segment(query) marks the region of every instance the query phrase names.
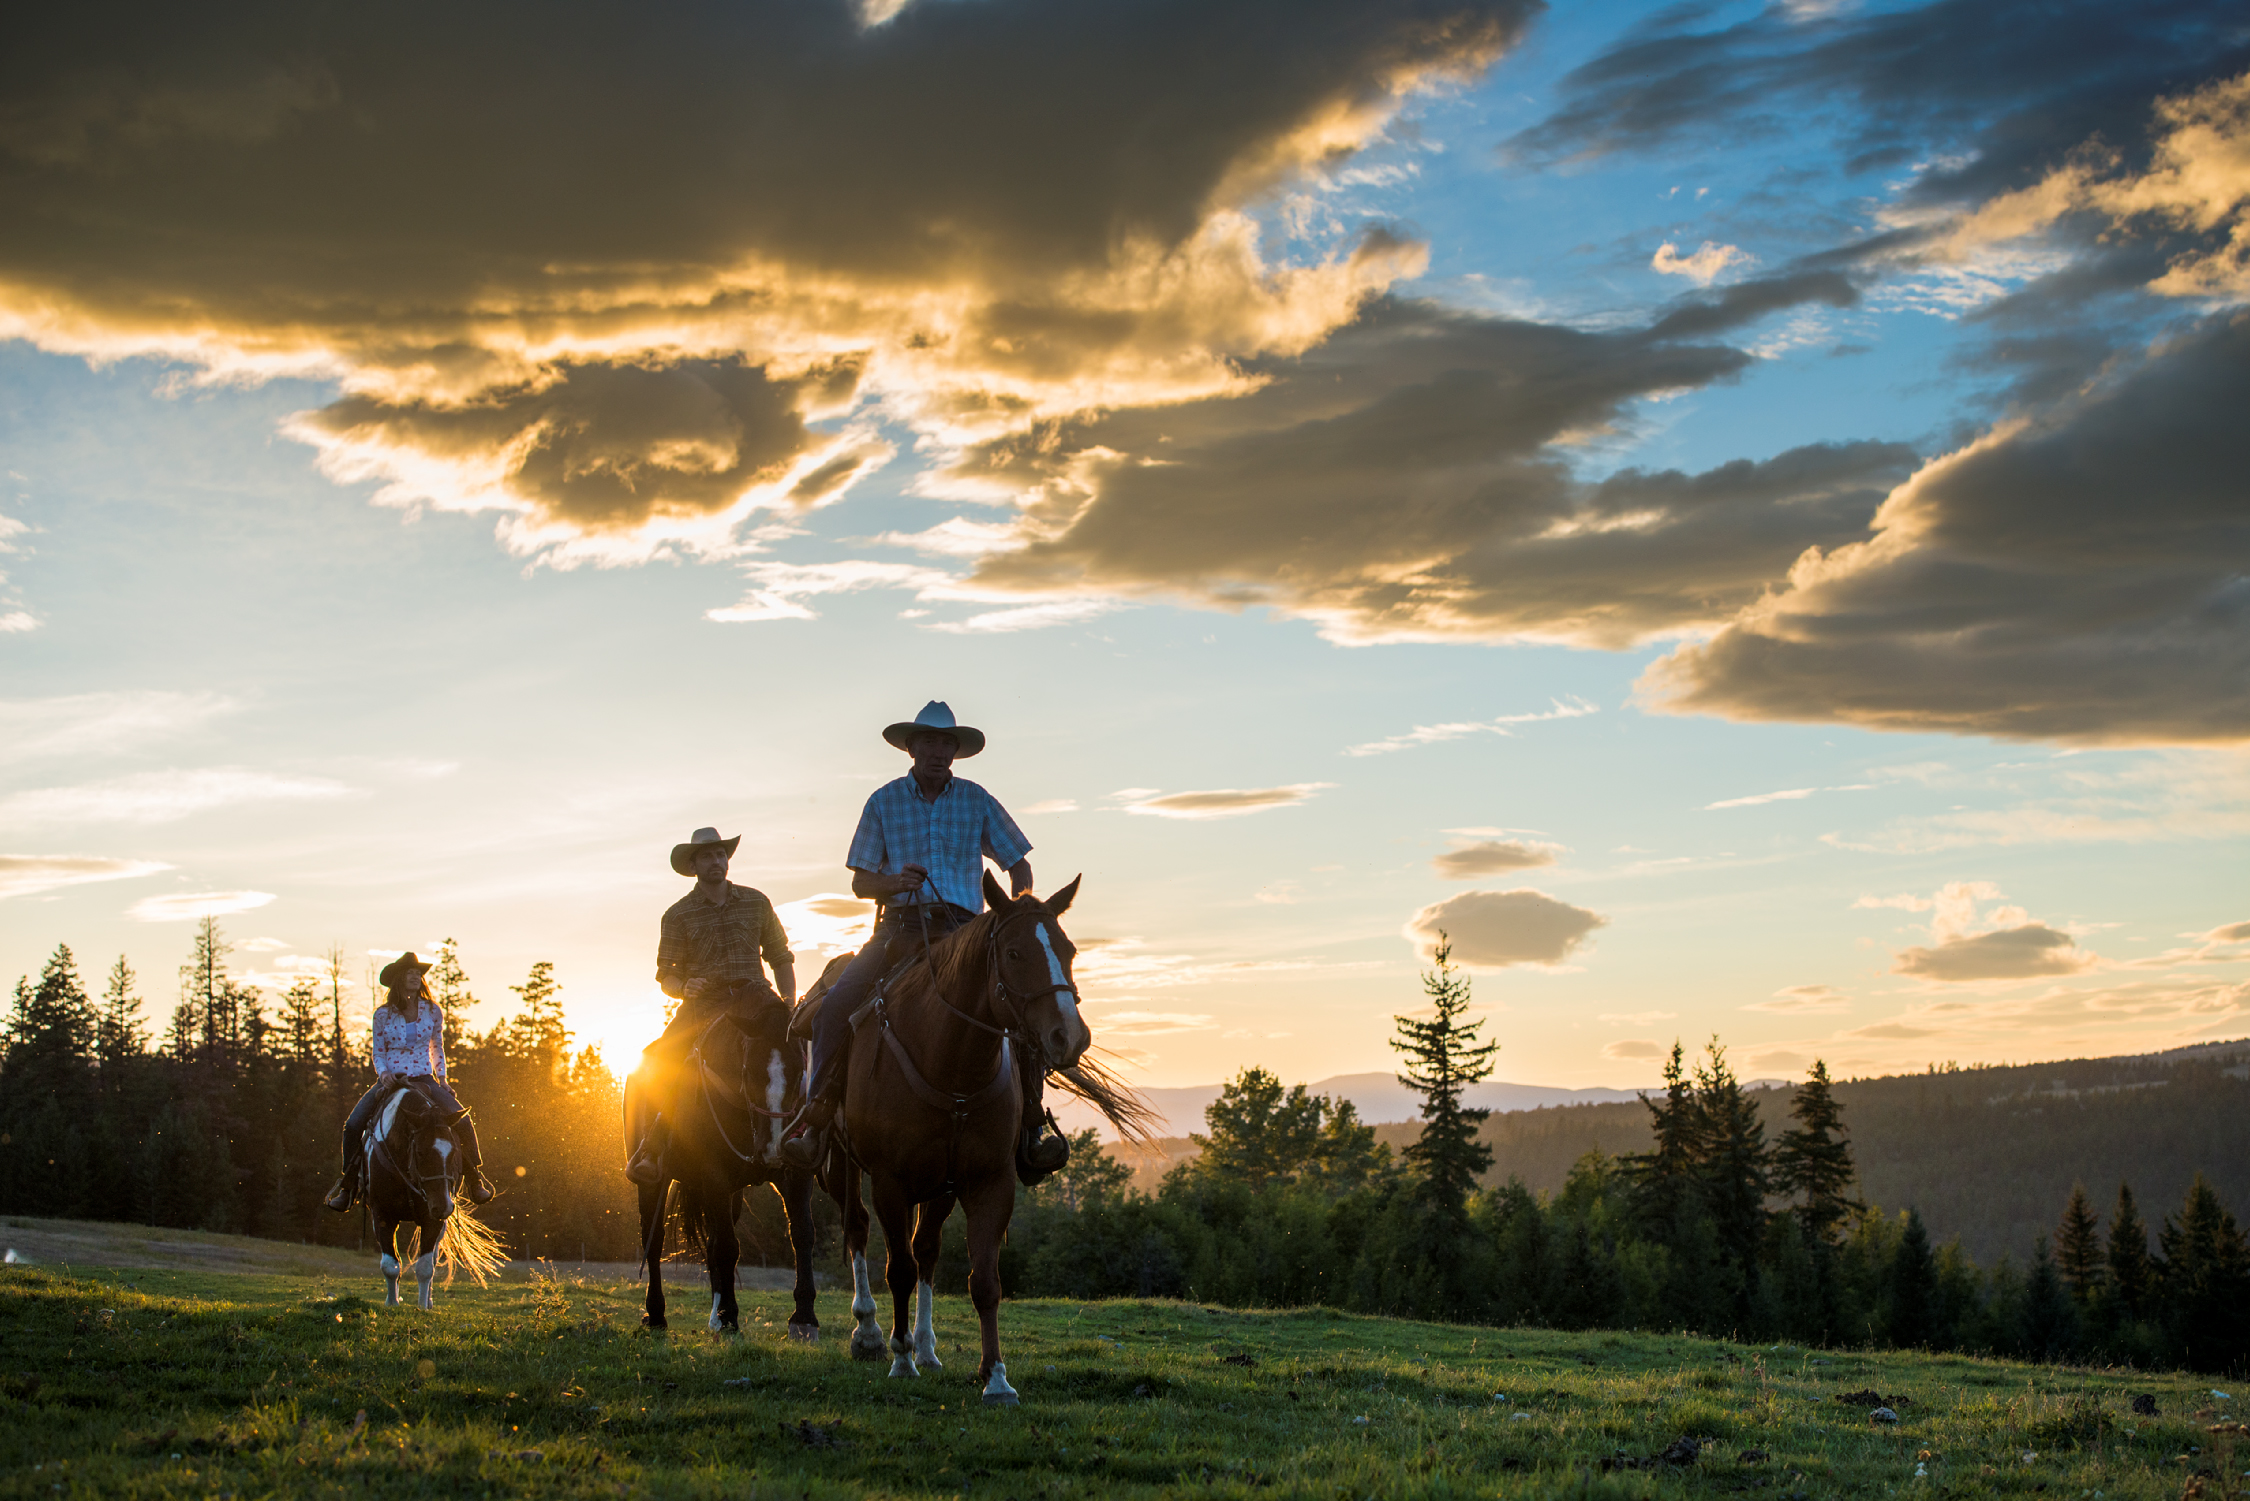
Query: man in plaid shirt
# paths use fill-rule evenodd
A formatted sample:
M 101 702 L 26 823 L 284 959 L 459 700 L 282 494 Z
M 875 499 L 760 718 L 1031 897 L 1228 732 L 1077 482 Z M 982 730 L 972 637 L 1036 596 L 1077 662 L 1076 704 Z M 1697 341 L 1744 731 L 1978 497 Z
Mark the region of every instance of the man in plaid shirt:
M 882 903 L 873 934 L 822 1000 L 815 1025 L 808 1100 L 801 1130 L 780 1147 L 783 1160 L 799 1167 L 816 1167 L 827 1149 L 827 1129 L 844 1095 L 850 1017 L 893 963 L 972 919 L 983 909 L 982 866 L 987 857 L 1006 871 L 1013 896 L 1032 890 L 1029 842 L 998 800 L 977 783 L 952 775 L 952 761 L 980 753 L 986 740 L 981 731 L 958 724 L 945 702 L 932 700 L 913 720 L 890 725 L 883 733 L 886 741 L 914 758 L 910 773 L 880 787 L 869 797 L 847 854 L 854 895 Z M 1039 1106 L 1041 1080 L 1028 1071 L 1025 1080 L 1025 1134 L 1018 1151 L 1019 1177 L 1034 1183 L 1066 1164 L 1067 1140 L 1043 1134 L 1045 1117 Z

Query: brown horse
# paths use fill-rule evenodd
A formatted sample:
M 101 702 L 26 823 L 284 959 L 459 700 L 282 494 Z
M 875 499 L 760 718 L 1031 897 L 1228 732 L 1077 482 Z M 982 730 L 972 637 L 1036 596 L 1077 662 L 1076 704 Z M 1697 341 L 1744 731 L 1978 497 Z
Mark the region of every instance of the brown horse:
M 825 1175 L 845 1214 L 845 1238 L 855 1277 L 853 1355 L 878 1358 L 885 1348 L 864 1266 L 869 1219 L 858 1194 L 861 1170 L 870 1178 L 887 1245 L 885 1274 L 895 1305 L 889 1340 L 893 1377 L 915 1376 L 919 1366 L 939 1366 L 931 1311 L 942 1226 L 957 1202 L 966 1211 L 970 1294 L 981 1323 L 980 1381 L 987 1405 L 1015 1405 L 1020 1398 L 1007 1379 L 998 1337 L 999 1249 L 1012 1216 L 1023 1101 L 1019 1054 L 1041 1070 L 1059 1070 L 1128 1132 L 1140 1134 L 1146 1110 L 1098 1070 L 1079 1067 L 1092 1036 L 1078 1009 L 1072 966 L 1075 949 L 1058 922 L 1078 892 L 1077 878 L 1044 902 L 1028 894 L 1011 900 L 987 872 L 983 882 L 990 909 L 940 941 L 886 986 L 855 1032 L 849 1063 L 843 1137 Z
M 451 1129 L 454 1119 L 410 1083 L 399 1085 L 378 1111 L 369 1128 L 362 1158 L 362 1199 L 373 1222 L 388 1305 L 400 1305 L 399 1276 L 411 1264 L 416 1275 L 419 1308 L 434 1307 L 432 1287 L 439 1250 L 444 1250 L 449 1284 L 456 1267 L 466 1266 L 482 1286 L 488 1274 L 503 1264 L 506 1256 L 493 1232 L 474 1217 L 471 1206 L 457 1193 L 465 1166 Z
M 803 1067 L 802 1048 L 785 1040 L 789 1011 L 777 1002 L 753 1017 L 725 1010 L 705 1024 L 689 1049 L 665 1113 L 672 1126 L 663 1157 L 666 1182 L 637 1186 L 643 1261 L 649 1280 L 642 1324 L 653 1329 L 668 1327 L 661 1269 L 667 1228 L 666 1189 L 677 1182 L 669 1219 L 690 1245 L 703 1250 L 713 1299 L 707 1326 L 715 1333 L 739 1331 L 739 1309 L 734 1285 L 740 1243 L 735 1225 L 747 1187 L 772 1184 L 785 1209 L 795 1263 L 795 1306 L 788 1325 L 793 1337 L 817 1340 L 812 1253 L 815 1231 L 810 1212 L 812 1174 L 781 1165 L 775 1157 L 785 1122 L 794 1112 Z M 641 1139 L 650 1105 L 650 1085 L 638 1068 L 626 1083 L 625 1143 L 628 1154 Z

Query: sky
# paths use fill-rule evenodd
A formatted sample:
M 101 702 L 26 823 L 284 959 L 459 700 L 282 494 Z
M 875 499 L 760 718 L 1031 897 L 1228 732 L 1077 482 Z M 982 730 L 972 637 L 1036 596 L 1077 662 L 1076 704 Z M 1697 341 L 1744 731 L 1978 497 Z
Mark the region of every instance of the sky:
M 865 930 L 842 859 L 866 794 L 905 767 L 879 731 L 941 698 L 990 745 L 959 768 L 1014 811 L 1042 892 L 1084 874 L 1068 923 L 1094 1037 L 1144 1085 L 1204 1084 L 1257 1064 L 1293 1081 L 1381 1069 L 1443 932 L 1513 1082 L 1644 1087 L 1673 1043 L 1721 1038 L 1744 1078 L 2145 1051 L 2250 1034 L 2250 23 L 2218 2 L 1538 6 L 1530 0 L 1131 0 L 319 7 L 283 0 L 194 14 L 130 1 L 29 17 L 0 65 L 0 977 L 36 973 L 59 942 L 96 978 L 123 955 L 161 1031 L 198 917 L 219 919 L 237 972 L 273 993 L 341 947 L 355 981 L 388 954 L 455 939 L 488 1026 L 535 961 L 553 962 L 573 1027 L 619 1066 L 662 1027 L 652 962 L 673 845 L 706 824 L 743 837 L 732 875 L 774 899 L 807 974 Z

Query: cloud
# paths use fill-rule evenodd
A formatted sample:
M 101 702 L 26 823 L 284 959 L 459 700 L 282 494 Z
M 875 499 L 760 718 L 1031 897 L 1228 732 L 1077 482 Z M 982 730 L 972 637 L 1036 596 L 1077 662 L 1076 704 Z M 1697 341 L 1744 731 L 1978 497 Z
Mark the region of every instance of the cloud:
M 1837 547 L 1861 538 L 1883 495 L 1912 471 L 1913 451 L 1896 444 L 1812 445 L 1695 474 L 1628 469 L 1591 484 L 1572 477 L 1570 447 L 1629 425 L 1637 402 L 1733 377 L 1752 361 L 1732 347 L 1674 342 L 1643 329 L 1601 333 L 1464 314 L 1384 296 L 1311 351 L 1242 362 L 1251 390 L 1167 406 L 1096 411 L 971 447 L 933 485 L 1013 499 L 1020 508 L 1019 545 L 980 557 L 973 583 L 1028 592 L 1161 596 L 1226 610 L 1258 605 L 1313 621 L 1334 641 L 1532 639 L 1611 647 L 1717 626 L 1752 604 L 1806 547 Z M 1366 755 L 1478 732 L 1476 723 L 1435 726 L 1352 749 Z
M 1826 792 L 1873 790 L 1877 784 L 1847 784 L 1838 786 L 1792 789 L 1752 795 L 1705 804 L 1704 811 L 1763 805 L 1783 801 L 1798 801 Z
M 1600 712 L 1597 706 L 1572 695 L 1567 703 L 1561 699 L 1551 700 L 1552 707 L 1546 711 L 1498 716 L 1490 720 L 1419 726 L 1405 734 L 1347 747 L 1345 754 L 1357 757 L 1384 754 L 1421 745 L 1448 741 L 1483 733 L 1508 736 L 1513 734 L 1511 725 L 1582 717 Z
M 1407 924 L 1405 934 L 1425 957 L 1433 953 L 1441 930 L 1450 939 L 1454 961 L 1472 968 L 1496 968 L 1522 964 L 1552 967 L 1564 963 L 1607 918 L 1532 889 L 1524 888 L 1507 891 L 1469 891 L 1419 910 Z
M 1075 800 L 1064 798 L 1043 800 L 1025 807 L 1023 811 L 1028 815 L 1038 816 L 1057 815 L 1079 811 L 1079 805 Z
M 1666 1050 L 1653 1040 L 1639 1039 L 1613 1041 L 1605 1044 L 1601 1051 L 1603 1058 L 1613 1061 L 1630 1061 L 1653 1060 L 1664 1056 Z
M 161 862 L 100 857 L 7 855 L 0 854 L 0 900 L 82 884 L 141 877 L 173 868 Z
M 1185 1032 L 1213 1030 L 1216 1025 L 1214 1018 L 1207 1014 L 1124 1010 L 1120 1011 L 1103 1010 L 1097 1019 L 1104 1034 L 1145 1037 Z
M 261 802 L 326 800 L 357 795 L 355 789 L 329 778 L 296 776 L 228 768 L 142 773 L 99 782 L 22 791 L 0 799 L 0 823 L 166 823 L 222 807 Z
M 875 903 L 846 894 L 825 892 L 777 905 L 775 911 L 789 937 L 793 952 L 829 956 L 860 947 L 871 932 Z M 817 970 L 799 976 L 802 983 L 809 985 L 817 975 Z
M 128 908 L 127 915 L 141 922 L 168 922 L 219 916 L 253 910 L 265 906 L 275 899 L 275 894 L 255 891 L 238 890 L 147 897 Z
M 2077 974 L 2094 965 L 2097 956 L 2078 949 L 2072 936 L 2035 922 L 1971 936 L 1950 938 L 1931 948 L 1908 948 L 1897 955 L 1892 972 L 1948 983 L 2020 979 Z
M 1485 840 L 1466 844 L 1433 857 L 1432 865 L 1437 874 L 1448 879 L 1473 879 L 1509 871 L 1550 865 L 1555 862 L 1558 846 L 1515 840 Z
M 1659 274 L 1685 276 L 1704 286 L 1732 267 L 1753 262 L 1756 258 L 1738 247 L 1705 241 L 1693 254 L 1683 257 L 1677 254 L 1677 247 L 1671 243 L 1662 244 L 1651 260 L 1650 267 Z
M 1415 95 L 1474 79 L 1513 44 L 1538 8 L 1528 0 L 1422 0 L 1373 12 L 1348 0 L 1304 0 L 1273 26 L 1167 0 L 1072 8 L 1009 0 L 967 6 L 836 0 L 679 8 L 624 31 L 600 13 L 507 2 L 464 27 L 450 11 L 346 15 L 311 31 L 248 12 L 209 16 L 181 46 L 167 13 L 143 0 L 100 19 L 62 15 L 15 39 L 10 110 L 0 126 L 0 179 L 15 214 L 0 248 L 0 335 L 99 360 L 138 353 L 188 362 L 216 381 L 312 375 L 341 384 L 340 399 L 292 424 L 336 477 L 380 481 L 386 503 L 493 512 L 512 551 L 566 563 L 729 552 L 750 512 L 825 503 L 880 460 L 887 447 L 823 422 L 857 403 L 940 445 L 1077 411 L 1240 388 L 1235 360 L 1303 349 L 1423 258 L 1420 248 L 1386 235 L 1266 256 L 1248 211 L 1277 192 L 1348 192 L 1335 168 L 1372 143 Z M 449 37 L 440 54 L 403 40 L 435 28 Z
M 2226 925 L 2212 930 L 2203 936 L 2206 942 L 2225 944 L 2233 944 L 2250 942 L 2250 920 Z
M 2250 431 L 2237 417 L 2250 403 L 2250 313 L 2216 316 L 2079 395 L 2004 424 L 1923 468 L 1882 502 L 1869 540 L 1807 553 L 1790 568 L 1786 586 L 1747 608 L 1709 641 L 1680 647 L 1645 671 L 1636 693 L 1650 707 L 1748 720 L 1839 721 L 1877 730 L 1957 733 L 2102 744 L 2225 742 L 2249 738 L 2250 536 L 2240 525 L 2240 476 L 2250 469 Z
M 1125 804 L 1125 812 L 1177 819 L 1202 819 L 1237 816 L 1301 804 L 1318 792 L 1333 787 L 1332 783 L 1314 782 L 1259 789 L 1223 789 L 1140 796 Z
M 155 690 L 80 694 L 38 699 L 0 700 L 0 763 L 14 764 L 49 759 L 81 759 L 100 754 L 119 754 L 147 744 L 173 742 L 237 707 L 233 699 L 214 693 L 187 693 Z
M 1051 601 L 983 613 L 958 621 L 933 623 L 925 628 L 938 632 L 956 634 L 992 634 L 1078 623 L 1106 614 L 1118 607 L 1117 602 L 1095 598 Z
M 1797 985 L 1778 990 L 1768 999 L 1743 1005 L 1741 1010 L 1785 1014 L 1820 1014 L 1848 1011 L 1851 1003 L 1849 997 L 1834 987 L 1826 985 Z
M 30 612 L 18 609 L 0 615 L 0 632 L 9 634 L 30 632 L 37 629 L 41 622 Z

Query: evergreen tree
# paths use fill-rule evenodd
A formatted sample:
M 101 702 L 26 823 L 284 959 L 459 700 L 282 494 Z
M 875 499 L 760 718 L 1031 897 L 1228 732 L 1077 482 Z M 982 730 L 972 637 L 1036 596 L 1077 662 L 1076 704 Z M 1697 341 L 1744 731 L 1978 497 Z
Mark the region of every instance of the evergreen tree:
M 120 955 L 109 973 L 101 1002 L 96 1034 L 96 1053 L 105 1071 L 144 1054 L 148 1044 L 147 1030 L 140 1018 L 142 1002 L 135 989 L 136 979 L 124 956 Z
M 1728 1066 L 1723 1047 L 1714 1035 L 1706 1051 L 1707 1062 L 1698 1066 L 1696 1080 L 1702 1136 L 1698 1175 L 1713 1227 L 1732 1265 L 1738 1313 L 1747 1314 L 1766 1223 L 1764 1204 L 1770 1181 L 1770 1155 L 1759 1110 Z
M 2054 1362 L 2066 1359 L 2076 1348 L 2079 1331 L 2078 1311 L 2057 1269 L 2044 1232 L 2035 1236 L 2032 1266 L 2023 1286 L 2017 1349 L 2032 1359 Z
M 1939 1344 L 1939 1270 L 1926 1229 L 1916 1209 L 1909 1209 L 1889 1266 L 1888 1304 L 1885 1335 L 1892 1344 L 1907 1348 L 1931 1348 Z
M 426 978 L 430 993 L 441 1009 L 444 1021 L 442 1043 L 449 1058 L 461 1051 L 468 1038 L 467 1014 L 478 1003 L 470 989 L 468 977 L 460 962 L 456 940 L 448 936 L 440 945 L 431 968 Z
M 1782 1192 L 1803 1195 L 1797 1213 L 1808 1235 L 1823 1246 L 1837 1243 L 1839 1225 L 1850 1216 L 1866 1212 L 1865 1204 L 1849 1195 L 1857 1174 L 1850 1146 L 1824 1061 L 1816 1060 L 1805 1084 L 1796 1089 L 1790 1111 L 1795 1125 L 1781 1135 L 1774 1152 L 1774 1184 Z
M 1306 1178 L 1332 1198 L 1388 1183 L 1395 1171 L 1390 1146 L 1377 1141 L 1374 1127 L 1360 1122 L 1353 1102 L 1317 1096 L 1313 1100 L 1325 1107 L 1325 1115 Z
M 2158 1232 L 2163 1258 L 2160 1286 L 2175 1345 L 2185 1363 L 2199 1370 L 2225 1371 L 2250 1358 L 2250 1245 L 2204 1175 L 2197 1173 L 2176 1220 L 2169 1216 Z
M 1477 1140 L 1477 1130 L 1491 1112 L 1462 1105 L 1465 1089 L 1491 1075 L 1499 1043 L 1479 1040 L 1482 1021 L 1467 1021 L 1471 982 L 1450 965 L 1450 941 L 1442 932 L 1434 956 L 1435 970 L 1423 973 L 1423 987 L 1435 1010 L 1430 1020 L 1394 1015 L 1395 1033 L 1390 1045 L 1408 1060 L 1399 1081 L 1422 1097 L 1422 1132 L 1401 1154 L 1415 1173 L 1415 1195 L 1451 1227 L 1466 1224 L 1468 1199 L 1493 1160 L 1491 1150 Z
M 535 1060 L 551 1072 L 561 1067 L 571 1036 L 558 995 L 563 986 L 554 978 L 552 962 L 536 961 L 524 984 L 508 987 L 522 1000 L 523 1010 L 506 1024 L 506 1044 L 524 1056 Z
M 2098 1217 L 2092 1211 L 2082 1183 L 2074 1183 L 2055 1241 L 2055 1258 L 2062 1281 L 2081 1308 L 2089 1304 L 2099 1292 L 2104 1280 L 2103 1251 Z
M 2129 1185 L 2121 1182 L 2116 1206 L 2111 1216 L 2107 1252 L 2107 1279 L 2111 1294 L 2119 1308 L 2131 1319 L 2148 1316 L 2156 1280 L 2155 1269 L 2149 1249 L 2147 1230 L 2137 1211 Z
M 311 975 L 298 975 L 282 995 L 278 1032 L 284 1056 L 292 1063 L 306 1068 L 317 1067 L 325 1052 L 322 1022 L 322 1002 L 316 981 Z
M 1640 1096 L 1651 1116 L 1652 1143 L 1649 1152 L 1621 1157 L 1621 1168 L 1633 1191 L 1634 1211 L 1643 1228 L 1663 1239 L 1672 1235 L 1685 1218 L 1695 1191 L 1697 1167 L 1703 1155 L 1704 1127 L 1698 1100 L 1685 1068 L 1683 1046 L 1676 1040 L 1664 1070 L 1665 1090 L 1660 1101 Z

